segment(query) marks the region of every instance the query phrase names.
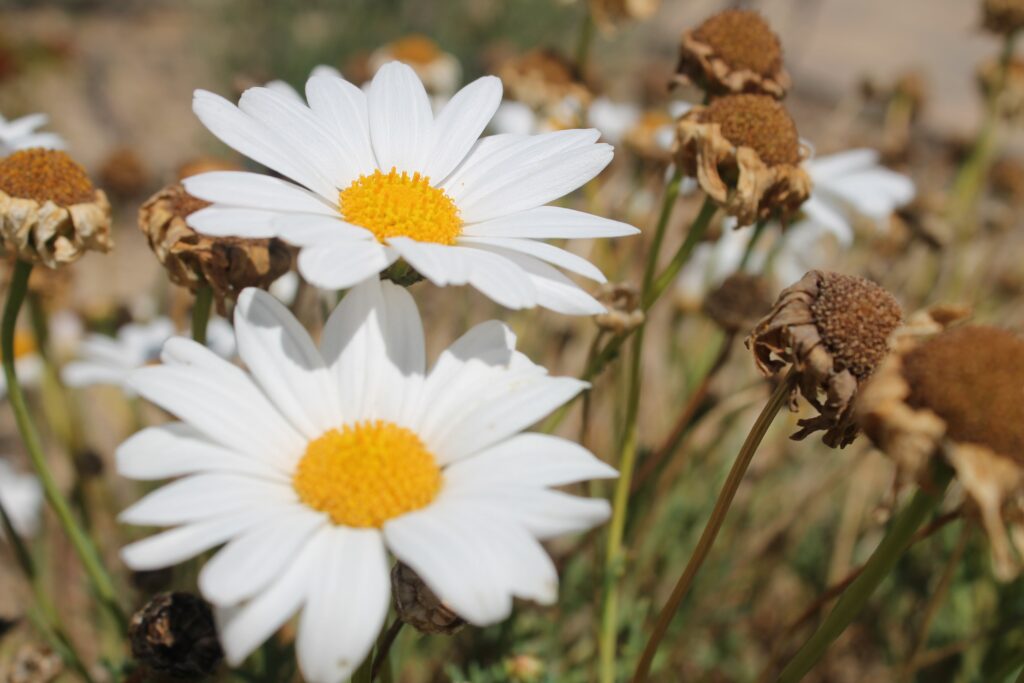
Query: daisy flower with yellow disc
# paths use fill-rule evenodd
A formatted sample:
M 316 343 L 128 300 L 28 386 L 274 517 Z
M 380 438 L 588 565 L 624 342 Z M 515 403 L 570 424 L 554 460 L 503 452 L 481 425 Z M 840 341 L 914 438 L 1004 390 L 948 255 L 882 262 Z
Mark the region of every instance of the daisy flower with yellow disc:
M 603 312 L 602 306 L 558 269 L 603 283 L 604 277 L 592 263 L 543 239 L 616 237 L 638 232 L 632 226 L 567 208 L 545 206 L 593 179 L 612 160 L 612 147 L 598 142 L 597 130 L 566 130 L 537 135 L 481 135 L 502 100 L 501 80 L 485 76 L 462 88 L 434 117 L 425 88 L 409 66 L 394 61 L 381 67 L 365 91 L 341 78 L 321 71 L 306 82 L 306 104 L 271 88 L 255 87 L 242 94 L 237 106 L 210 92 L 196 91 L 193 109 L 207 128 L 228 145 L 289 179 L 244 172 L 211 172 L 183 180 L 188 193 L 214 204 L 188 216 L 189 225 L 203 234 L 245 237 L 278 237 L 300 248 L 297 268 L 309 282 L 326 289 L 344 289 L 375 276 L 400 258 L 437 286 L 469 284 L 507 308 L 545 307 L 562 313 L 583 315 Z
M 224 544 L 200 573 L 199 588 L 214 607 L 227 662 L 237 665 L 298 612 L 297 657 L 305 678 L 313 683 L 342 682 L 368 654 L 389 610 L 389 553 L 416 572 L 447 607 L 472 624 L 487 625 L 508 617 L 514 596 L 547 604 L 556 600 L 558 575 L 540 540 L 587 529 L 607 519 L 607 501 L 577 497 L 553 488 L 589 479 L 614 477 L 616 472 L 579 445 L 557 437 L 523 431 L 586 387 L 574 378 L 552 377 L 517 351 L 511 330 L 496 320 L 477 325 L 443 352 L 430 370 L 426 369 L 421 319 L 410 295 L 396 285 L 373 278 L 351 289 L 327 321 L 319 348 L 284 306 L 262 290 L 244 290 L 234 315 L 238 351 L 248 373 L 191 340 L 174 337 L 165 346 L 162 365 L 139 369 L 128 382 L 142 396 L 182 419 L 134 434 L 116 453 L 119 473 L 139 481 L 179 477 L 122 512 L 124 523 L 173 528 L 125 547 L 122 557 L 137 571 L 170 566 Z

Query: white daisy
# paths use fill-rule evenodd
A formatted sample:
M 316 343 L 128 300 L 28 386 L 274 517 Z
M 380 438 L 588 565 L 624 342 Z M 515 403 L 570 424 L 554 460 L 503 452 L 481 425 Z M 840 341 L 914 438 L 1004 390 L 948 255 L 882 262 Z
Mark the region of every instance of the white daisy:
M 64 140 L 58 135 L 54 133 L 37 131 L 37 129 L 46 124 L 48 120 L 47 114 L 37 113 L 8 121 L 0 115 L 0 156 L 6 156 L 20 149 L 37 147 L 55 149 L 63 149 L 66 145 Z
M 158 361 L 165 342 L 175 334 L 174 324 L 167 318 L 159 318 L 149 323 L 132 323 L 122 326 L 114 337 L 101 334 L 89 334 L 80 344 L 77 358 L 63 367 L 62 376 L 64 383 L 72 387 L 83 387 L 102 384 L 119 386 L 131 393 L 126 383 L 132 371 Z M 231 358 L 235 352 L 235 338 L 230 325 L 222 319 L 214 318 L 209 321 L 207 332 L 207 344 L 214 353 L 223 358 Z
M 605 97 L 598 97 L 590 104 L 587 114 L 589 123 L 601 131 L 604 140 L 614 145 L 619 144 L 625 136 L 640 120 L 642 112 L 635 104 L 623 102 L 617 102 Z
M 37 533 L 40 525 L 43 496 L 41 485 L 35 475 L 17 472 L 5 459 L 0 458 L 0 502 L 9 516 L 14 529 L 20 536 L 31 537 Z M 0 538 L 4 538 L 4 529 L 0 524 Z
M 543 206 L 588 182 L 612 160 L 612 147 L 597 143 L 597 130 L 564 130 L 536 136 L 504 135 L 478 138 L 501 102 L 502 88 L 498 78 L 482 77 L 459 91 L 435 118 L 423 86 L 409 66 L 392 62 L 381 68 L 365 92 L 342 78 L 315 74 L 306 84 L 308 107 L 270 88 L 252 88 L 243 94 L 237 107 L 210 92 L 196 91 L 193 109 L 209 130 L 235 149 L 295 182 L 244 172 L 213 172 L 184 179 L 187 192 L 214 204 L 189 216 L 188 223 L 202 234 L 249 237 L 276 236 L 299 247 L 298 270 L 310 283 L 328 289 L 345 289 L 376 275 L 401 257 L 436 286 L 470 284 L 495 301 L 512 309 L 542 306 L 569 314 L 594 314 L 604 307 L 553 266 L 602 282 L 601 272 L 582 257 L 540 241 L 544 239 L 610 237 L 636 233 L 632 226 L 561 207 Z
M 297 657 L 304 675 L 311 683 L 343 681 L 369 652 L 389 609 L 388 551 L 413 569 L 452 610 L 476 625 L 492 624 L 509 616 L 514 596 L 551 604 L 557 596 L 557 572 L 538 540 L 590 528 L 608 518 L 608 502 L 576 497 L 550 488 L 616 473 L 582 447 L 558 437 L 520 432 L 581 391 L 586 384 L 573 378 L 551 377 L 514 349 L 514 335 L 496 320 L 476 326 L 443 353 L 430 371 L 426 371 L 421 320 L 411 296 L 399 287 L 373 279 L 351 289 L 327 321 L 319 349 L 282 304 L 265 292 L 249 288 L 241 296 L 234 316 L 238 347 L 248 373 L 185 338 L 170 339 L 163 352 L 164 365 L 139 369 L 129 382 L 143 396 L 183 420 L 142 430 L 116 452 L 120 474 L 140 481 L 182 476 L 122 512 L 122 522 L 137 525 L 176 527 L 123 549 L 124 561 L 135 570 L 170 566 L 226 543 L 201 571 L 199 589 L 214 606 L 228 663 L 236 666 L 298 611 Z
M 916 192 L 914 182 L 908 177 L 890 170 L 881 165 L 877 151 L 867 149 L 856 149 L 807 160 L 804 165 L 814 183 L 811 195 L 801 208 L 803 215 L 802 223 L 808 223 L 833 233 L 842 244 L 849 245 L 853 240 L 853 221 L 859 217 L 869 219 L 880 229 L 887 224 L 892 213 L 913 200 Z

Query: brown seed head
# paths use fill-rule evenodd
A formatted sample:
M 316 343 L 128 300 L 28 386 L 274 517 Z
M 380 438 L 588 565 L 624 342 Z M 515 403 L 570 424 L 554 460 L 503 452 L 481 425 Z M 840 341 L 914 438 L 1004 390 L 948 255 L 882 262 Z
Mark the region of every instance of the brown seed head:
M 796 165 L 801 161 L 800 143 L 795 123 L 783 105 L 770 96 L 745 94 L 717 97 L 703 112 L 702 121 L 719 124 L 723 135 L 732 145 L 750 147 L 756 151 L 763 162 L 769 166 L 788 164 Z
M 999 454 L 1024 464 L 1024 338 L 1005 330 L 983 326 L 965 326 L 948 330 L 930 339 L 908 353 L 903 359 L 902 372 L 912 390 L 906 402 L 914 408 L 931 410 L 947 423 L 947 436 L 956 441 L 986 446 Z
M 887 354 L 889 337 L 902 320 L 902 309 L 891 294 L 877 284 L 859 277 L 829 272 L 821 274 L 819 296 L 810 304 L 816 326 L 825 345 L 833 356 L 836 370 L 848 369 L 858 380 L 866 380 Z
M 11 197 L 35 200 L 41 202 L 52 201 L 59 206 L 68 206 L 94 201 L 95 189 L 84 169 L 63 151 L 35 148 L 18 151 L 0 161 L 0 189 Z
M 175 592 L 157 595 L 132 617 L 129 627 L 129 637 L 133 657 L 154 671 L 167 673 L 174 677 L 187 678 L 197 678 L 208 675 L 214 670 L 223 655 L 218 639 L 210 606 L 199 597 L 190 593 Z
M 782 69 L 782 50 L 780 41 L 763 17 L 756 11 L 732 9 L 721 12 L 710 17 L 694 31 L 694 37 L 708 44 L 713 49 L 715 54 L 734 70 L 746 69 L 766 77 L 776 75 Z
M 748 332 L 772 309 L 771 289 L 767 280 L 763 277 L 743 272 L 737 272 L 725 279 L 721 285 L 707 295 L 703 303 L 703 311 L 724 330 L 731 333 Z
M 985 28 L 996 33 L 1009 34 L 1024 28 L 1024 0 L 984 0 L 983 7 L 983 24 Z

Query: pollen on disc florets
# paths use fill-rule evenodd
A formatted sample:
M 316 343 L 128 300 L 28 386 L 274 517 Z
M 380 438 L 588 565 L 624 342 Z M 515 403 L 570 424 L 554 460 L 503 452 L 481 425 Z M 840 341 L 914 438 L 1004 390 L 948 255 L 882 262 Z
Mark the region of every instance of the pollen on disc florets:
M 370 175 L 361 176 L 339 194 L 340 211 L 346 222 L 369 229 L 381 243 L 392 237 L 408 237 L 418 241 L 453 245 L 461 232 L 462 223 L 457 205 L 444 191 L 431 185 L 429 179 L 417 173 L 410 175 L 393 169 L 386 174 L 379 170 Z
M 819 285 L 819 295 L 810 305 L 823 342 L 832 354 L 838 370 L 847 369 L 860 381 L 871 374 L 888 352 L 890 336 L 902 320 L 902 309 L 890 293 L 875 283 L 860 277 L 830 272 L 822 273 Z
M 35 200 L 41 202 L 51 201 L 60 206 L 69 206 L 94 201 L 95 189 L 84 168 L 63 151 L 37 148 L 16 151 L 0 162 L 0 189 L 11 197 Z
M 702 114 L 702 121 L 718 124 L 724 137 L 735 146 L 745 146 L 754 149 L 762 161 L 769 166 L 798 164 L 801 159 L 800 141 L 795 123 L 785 107 L 772 97 L 763 95 L 739 94 L 715 98 Z
M 1024 462 L 1024 431 L 1020 428 L 1024 421 L 1024 339 L 1009 331 L 993 327 L 979 326 L 965 326 L 948 330 L 926 341 L 906 354 L 902 362 L 902 373 L 911 389 L 906 401 L 911 407 L 931 410 L 945 421 L 947 436 L 957 442 L 979 444 L 1019 462 Z
M 441 471 L 435 459 L 415 433 L 393 423 L 378 420 L 373 422 L 362 422 L 329 431 L 309 443 L 293 477 L 293 487 L 302 501 L 313 509 L 326 513 L 336 525 L 360 528 L 379 528 L 390 519 L 424 507 L 434 500 L 442 485 Z
M 708 44 L 717 56 L 734 69 L 747 69 L 763 76 L 770 76 L 777 73 L 782 67 L 782 48 L 779 39 L 761 15 L 757 11 L 732 9 L 721 12 L 710 17 L 693 32 L 694 37 Z

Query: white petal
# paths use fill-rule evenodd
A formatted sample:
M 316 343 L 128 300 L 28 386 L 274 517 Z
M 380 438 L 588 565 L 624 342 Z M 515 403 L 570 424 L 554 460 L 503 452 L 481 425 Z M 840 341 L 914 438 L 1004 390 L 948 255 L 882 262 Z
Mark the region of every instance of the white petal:
M 249 602 L 237 607 L 215 609 L 218 631 L 228 665 L 238 666 L 260 645 L 284 624 L 306 602 L 308 581 L 317 574 L 325 556 L 328 531 L 326 526 L 308 540 L 285 571 L 264 591 Z
M 332 217 L 306 214 L 292 214 L 280 215 L 274 220 L 275 232 L 284 240 L 293 245 L 302 247 L 335 245 L 352 241 L 376 241 L 374 234 L 365 228 L 345 222 L 336 212 Z
M 498 485 L 489 487 L 463 488 L 445 492 L 445 502 L 474 505 L 490 509 L 512 517 L 538 539 L 547 539 L 588 530 L 606 521 L 610 515 L 610 506 L 607 500 L 585 498 L 561 492 L 529 486 Z
M 268 128 L 245 113 L 222 97 L 203 90 L 196 90 L 193 99 L 193 110 L 204 125 L 223 142 L 244 155 L 325 196 L 330 195 L 315 168 L 281 141 L 277 131 Z
M 502 81 L 495 76 L 485 76 L 464 87 L 452 97 L 442 110 L 434 123 L 432 146 L 433 150 L 423 173 L 436 185 L 440 184 L 466 156 L 485 128 L 500 104 L 502 95 Z
M 515 309 L 529 308 L 537 304 L 537 292 L 530 280 L 518 267 L 507 258 L 481 249 L 421 242 L 402 237 L 389 239 L 389 244 L 395 248 L 410 265 L 437 286 L 470 284 L 490 299 L 508 308 Z
M 464 225 L 462 235 L 472 237 L 524 238 L 530 239 L 575 238 L 600 238 L 626 236 L 640 233 L 636 228 L 627 224 L 579 211 L 556 206 L 543 206 L 479 223 Z
M 568 251 L 543 242 L 528 239 L 493 237 L 459 237 L 459 244 L 478 245 L 485 247 L 496 247 L 502 250 L 518 252 L 544 261 L 600 283 L 606 282 L 606 279 L 598 268 L 585 259 Z
M 261 174 L 233 171 L 214 171 L 187 177 L 182 182 L 186 191 L 192 196 L 218 204 L 243 208 L 260 209 L 276 212 L 298 212 L 337 216 L 336 206 L 329 203 L 321 197 L 299 186 L 284 180 Z
M 588 480 L 616 478 L 616 470 L 600 460 L 580 445 L 562 438 L 538 433 L 523 433 L 495 445 L 474 456 L 460 461 L 445 469 L 444 474 L 446 490 L 505 484 L 542 487 L 561 486 Z
M 134 480 L 156 480 L 203 472 L 220 472 L 252 475 L 288 483 L 288 473 L 274 468 L 267 463 L 212 443 L 191 427 L 183 423 L 167 423 L 157 426 L 149 427 L 137 432 L 121 444 L 116 451 L 117 470 L 120 475 Z
M 315 73 L 306 83 L 306 94 L 310 107 L 337 139 L 354 174 L 347 182 L 339 178 L 340 187 L 345 187 L 360 175 L 374 173 L 376 162 L 370 142 L 370 137 L 366 97 L 361 89 L 336 75 Z
M 870 149 L 854 149 L 830 155 L 811 159 L 804 163 L 812 180 L 815 184 L 848 174 L 851 172 L 877 165 L 880 157 L 877 151 Z
M 239 297 L 234 316 L 239 355 L 260 387 L 281 413 L 305 438 L 313 440 L 338 424 L 339 408 L 336 390 L 324 360 L 308 334 L 286 307 L 265 291 L 248 287 Z
M 214 473 L 195 475 L 177 480 L 147 495 L 121 513 L 119 519 L 122 523 L 143 526 L 167 526 L 187 523 L 247 510 L 258 510 L 267 505 L 290 502 L 296 500 L 296 494 L 290 485 L 234 474 Z
M 827 203 L 811 195 L 804 203 L 801 208 L 809 221 L 815 224 L 820 228 L 833 233 L 842 245 L 847 246 L 853 242 L 853 232 L 852 228 L 843 216 L 834 208 Z
M 428 96 L 422 84 L 410 66 L 397 62 L 393 62 L 383 66 L 376 74 L 369 88 L 368 97 L 369 123 L 372 143 L 378 167 L 386 172 L 393 168 L 411 173 L 423 171 L 430 150 L 433 133 L 433 117 Z
M 537 292 L 537 304 L 556 312 L 568 315 L 595 315 L 605 312 L 605 307 L 592 296 L 563 274 L 540 260 L 527 255 L 493 247 L 480 247 L 512 262 L 527 275 Z
M 261 460 L 287 467 L 304 449 L 305 441 L 278 412 L 244 372 L 191 340 L 176 338 L 168 341 L 165 353 L 175 365 L 148 367 L 134 371 L 127 384 L 144 397 L 175 415 L 213 440 L 232 450 L 248 453 Z M 191 365 L 181 365 L 184 359 L 191 360 Z
M 324 543 L 323 563 L 308 582 L 308 597 L 299 622 L 296 651 L 303 677 L 311 683 L 340 683 L 348 678 L 370 652 L 387 616 L 390 595 L 389 568 L 381 534 L 376 530 L 356 530 L 335 526 Z
M 602 171 L 611 161 L 614 152 L 609 145 L 601 143 L 561 153 L 555 158 L 536 161 L 531 159 L 516 160 L 504 166 L 485 182 L 480 184 L 458 201 L 463 220 L 468 223 L 480 222 L 540 206 L 563 196 L 587 183 Z
M 396 252 L 373 240 L 364 241 L 345 241 L 304 248 L 300 251 L 298 259 L 298 269 L 305 279 L 315 286 L 330 290 L 347 289 L 375 276 L 393 263 L 399 257 Z
M 114 367 L 98 363 L 79 361 L 67 363 L 61 370 L 61 378 L 65 385 L 72 387 L 82 387 L 107 384 L 120 386 L 128 377 L 130 370 L 122 367 Z
M 300 504 L 249 530 L 231 541 L 206 564 L 200 574 L 198 584 L 205 598 L 215 605 L 225 607 L 233 605 L 254 596 L 280 575 L 308 540 L 316 531 L 329 525 L 326 517 Z
M 187 224 L 199 233 L 216 237 L 229 236 L 248 238 L 267 238 L 276 236 L 275 219 L 283 214 L 266 210 L 246 209 L 213 205 L 194 212 L 186 217 Z
M 183 562 L 225 542 L 250 528 L 274 517 L 286 508 L 278 504 L 258 510 L 245 510 L 231 514 L 203 520 L 156 534 L 125 546 L 121 552 L 122 559 L 129 568 L 140 571 L 169 567 Z

